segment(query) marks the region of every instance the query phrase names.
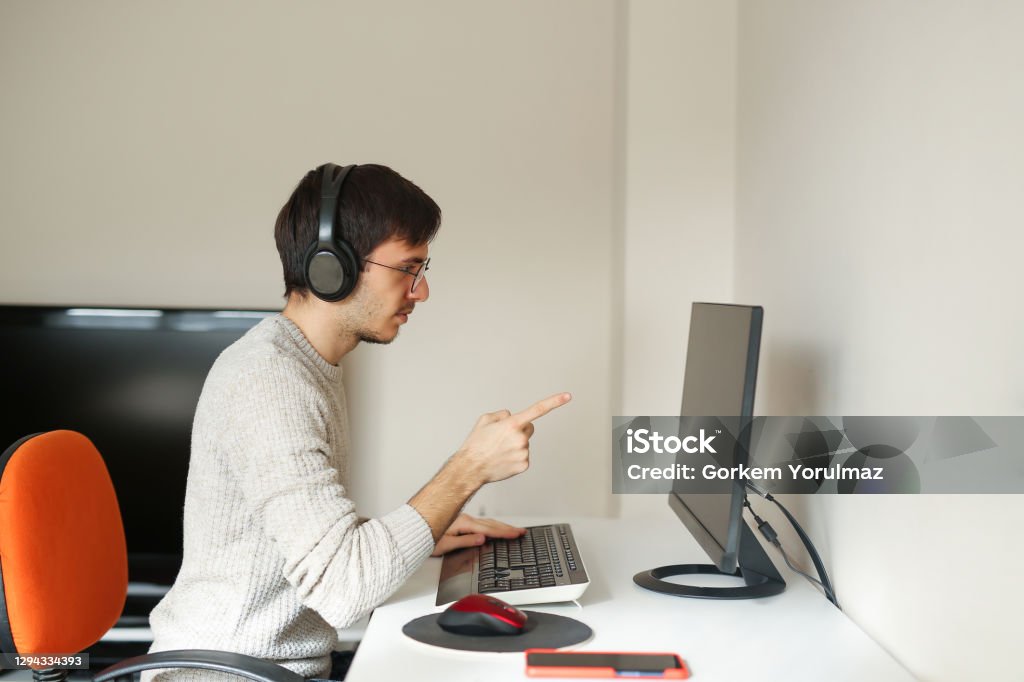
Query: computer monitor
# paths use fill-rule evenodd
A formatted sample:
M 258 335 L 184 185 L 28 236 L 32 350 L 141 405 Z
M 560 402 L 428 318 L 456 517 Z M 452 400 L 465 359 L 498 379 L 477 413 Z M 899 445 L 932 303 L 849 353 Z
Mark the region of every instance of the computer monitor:
M 194 412 L 206 375 L 220 352 L 271 312 L 267 311 L 57 307 L 2 305 L 0 309 L 0 383 L 7 393 L 0 415 L 0 451 L 27 434 L 57 429 L 77 430 L 91 439 L 105 460 L 117 494 L 129 553 L 129 578 L 135 582 L 171 584 L 180 566 L 182 554 L 182 515 Z
M 741 481 L 731 481 L 726 492 L 695 492 L 692 487 L 676 489 L 669 497 L 669 505 L 715 564 L 711 565 L 676 565 L 657 568 L 637 574 L 633 579 L 641 587 L 678 596 L 733 599 L 762 597 L 780 593 L 785 587 L 784 581 L 742 517 L 746 491 Z M 728 466 L 746 464 L 749 450 L 763 314 L 761 306 L 694 303 L 692 308 L 681 411 L 681 428 L 686 429 L 687 417 L 717 417 L 728 423 L 733 436 L 733 451 L 718 454 L 729 459 Z M 730 575 L 743 578 L 743 584 L 731 587 L 712 587 L 685 585 L 663 579 L 667 577 L 694 574 Z

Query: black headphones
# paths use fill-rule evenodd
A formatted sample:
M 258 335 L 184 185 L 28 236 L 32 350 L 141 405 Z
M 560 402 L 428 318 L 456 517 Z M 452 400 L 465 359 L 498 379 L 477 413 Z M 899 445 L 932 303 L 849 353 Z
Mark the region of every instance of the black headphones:
M 338 235 L 335 220 L 341 190 L 346 177 L 355 165 L 340 167 L 332 163 L 326 163 L 322 170 L 323 176 L 320 207 L 318 240 L 308 249 L 305 258 L 304 276 L 307 287 L 319 299 L 330 302 L 342 300 L 350 294 L 355 287 L 360 270 L 355 252 L 349 242 Z

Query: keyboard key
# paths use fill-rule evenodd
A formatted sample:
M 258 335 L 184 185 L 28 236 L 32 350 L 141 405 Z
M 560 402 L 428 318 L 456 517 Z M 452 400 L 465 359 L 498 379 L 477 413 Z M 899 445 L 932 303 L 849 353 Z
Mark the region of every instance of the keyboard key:
M 589 582 L 573 544 L 571 531 L 563 526 L 543 526 L 531 528 L 520 538 L 490 540 L 480 548 L 477 556 L 475 592 L 500 596 L 502 592 L 513 592 L 519 590 L 540 591 L 535 595 L 530 593 L 530 603 L 542 603 L 576 598 Z M 551 597 L 545 595 L 549 589 Z

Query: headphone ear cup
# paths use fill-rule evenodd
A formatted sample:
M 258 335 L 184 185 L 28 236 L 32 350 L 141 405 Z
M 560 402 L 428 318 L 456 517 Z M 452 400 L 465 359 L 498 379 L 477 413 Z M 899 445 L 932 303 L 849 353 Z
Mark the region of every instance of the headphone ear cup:
M 351 246 L 346 240 L 340 239 L 335 241 L 334 248 L 325 248 L 315 243 L 307 253 L 305 272 L 308 288 L 321 300 L 332 302 L 344 299 L 354 290 L 358 277 L 357 259 Z
M 342 272 L 342 282 L 337 291 L 337 300 L 341 300 L 349 296 L 355 288 L 359 277 L 360 269 L 354 250 L 348 241 L 342 238 L 337 238 L 335 242 L 337 260 Z
M 345 180 L 349 172 L 357 166 L 353 165 L 341 168 L 330 162 L 322 166 L 321 196 L 317 239 L 304 255 L 304 276 L 307 287 L 321 300 L 332 302 L 344 299 L 354 290 L 359 276 L 359 262 L 351 245 L 340 235 L 336 224 L 338 203 Z

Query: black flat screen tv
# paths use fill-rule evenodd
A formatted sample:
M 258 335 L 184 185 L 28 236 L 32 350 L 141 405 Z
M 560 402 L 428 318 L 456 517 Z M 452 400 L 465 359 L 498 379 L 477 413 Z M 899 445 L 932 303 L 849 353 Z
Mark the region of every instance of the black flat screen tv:
M 207 373 L 220 352 L 265 317 L 276 314 L 272 311 L 114 308 L 0 305 L 0 385 L 6 393 L 0 413 L 0 450 L 26 435 L 56 429 L 77 430 L 91 439 L 104 458 L 116 490 L 126 534 L 130 581 L 170 585 L 180 567 L 182 548 L 182 513 L 194 411 Z

